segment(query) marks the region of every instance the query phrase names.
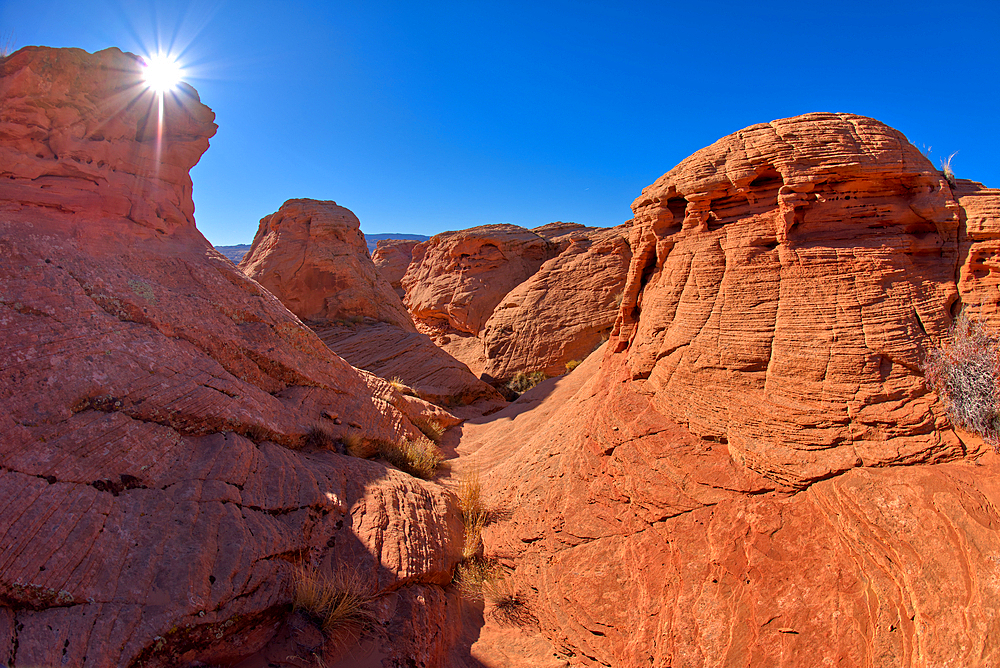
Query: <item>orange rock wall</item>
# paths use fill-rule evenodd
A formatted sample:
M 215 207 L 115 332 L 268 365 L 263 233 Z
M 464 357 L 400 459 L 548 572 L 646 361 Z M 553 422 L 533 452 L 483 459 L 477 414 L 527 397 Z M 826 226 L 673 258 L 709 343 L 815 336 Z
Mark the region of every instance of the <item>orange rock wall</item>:
M 934 396 L 923 384 L 919 363 L 926 348 L 943 340 L 952 318 L 963 305 L 996 327 L 992 251 L 997 208 L 996 192 L 962 181 L 954 191 L 901 134 L 871 119 L 839 114 L 811 114 L 748 128 L 696 153 L 644 191 L 634 204 L 633 257 L 616 330 L 602 359 L 591 358 L 569 377 L 550 382 L 526 396 L 531 411 L 514 404 L 490 424 L 468 428 L 461 449 L 485 473 L 486 497 L 508 517 L 485 529 L 485 551 L 514 569 L 513 579 L 554 652 L 571 665 L 630 667 L 647 666 L 990 666 L 1000 663 L 1000 646 L 994 641 L 1000 583 L 993 547 L 1000 541 L 1000 460 L 976 438 L 952 430 Z

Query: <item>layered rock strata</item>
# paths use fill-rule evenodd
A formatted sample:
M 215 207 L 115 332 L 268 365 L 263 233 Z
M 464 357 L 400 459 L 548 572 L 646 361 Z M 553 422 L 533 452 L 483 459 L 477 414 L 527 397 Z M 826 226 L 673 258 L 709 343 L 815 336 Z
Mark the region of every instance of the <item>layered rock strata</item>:
M 261 284 L 304 321 L 327 322 L 362 316 L 389 323 L 408 331 L 415 331 L 411 319 L 390 286 L 373 265 L 357 218 L 351 211 L 332 202 L 306 199 L 287 200 L 277 212 L 262 218 L 251 248 L 238 264 L 244 273 Z
M 461 527 L 450 497 L 437 484 L 422 482 L 379 463 L 345 457 L 330 448 L 350 433 L 368 439 L 398 440 L 419 435 L 408 416 L 419 410 L 383 381 L 345 363 L 258 283 L 247 278 L 208 244 L 195 227 L 189 173 L 216 130 L 213 114 L 188 86 L 164 97 L 161 126 L 156 96 L 142 84 L 141 61 L 114 48 L 96 54 L 31 47 L 0 60 L 0 404 L 0 654 L 6 664 L 96 666 L 232 664 L 265 647 L 290 613 L 294 568 L 354 569 L 396 603 L 379 609 L 394 647 L 405 647 L 427 616 L 409 620 L 407 609 L 444 613 L 443 591 L 461 547 Z
M 585 356 L 611 332 L 630 254 L 626 225 L 608 230 L 569 223 L 554 223 L 529 230 L 513 225 L 490 225 L 441 234 L 414 247 L 412 260 L 401 282 L 406 294 L 405 303 L 419 330 L 429 334 L 435 342 L 465 364 L 475 373 L 505 381 L 519 371 L 543 370 L 550 374 L 563 373 L 567 362 Z
M 262 219 L 252 247 L 238 266 L 249 276 L 268 288 L 286 307 L 305 321 L 333 351 L 352 364 L 387 379 L 398 378 L 428 400 L 440 404 L 467 404 L 485 400 L 484 411 L 501 405 L 504 399 L 495 389 L 472 374 L 467 367 L 437 347 L 425 334 L 417 332 L 405 308 L 388 281 L 376 267 L 368 253 L 357 217 L 347 209 L 332 202 L 297 199 L 288 201 L 275 213 Z
M 372 260 L 378 271 L 387 281 L 401 299 L 405 296 L 405 291 L 402 287 L 401 281 L 407 270 L 412 259 L 412 252 L 418 241 L 414 240 L 378 240 L 375 252 L 372 255 Z
M 990 666 L 1000 661 L 991 631 L 1000 620 L 993 602 L 1000 594 L 992 547 L 1000 538 L 1000 465 L 978 438 L 954 432 L 920 374 L 923 352 L 943 340 L 954 315 L 964 306 L 997 328 L 992 272 L 997 193 L 962 181 L 955 190 L 899 132 L 871 119 L 843 114 L 811 114 L 746 128 L 693 155 L 649 187 L 633 205 L 632 260 L 616 327 L 602 360 L 593 356 L 572 375 L 537 388 L 488 423 L 466 424 L 460 449 L 483 474 L 489 502 L 510 517 L 485 529 L 485 551 L 505 562 L 538 629 L 560 656 L 573 665 L 630 667 L 647 666 Z

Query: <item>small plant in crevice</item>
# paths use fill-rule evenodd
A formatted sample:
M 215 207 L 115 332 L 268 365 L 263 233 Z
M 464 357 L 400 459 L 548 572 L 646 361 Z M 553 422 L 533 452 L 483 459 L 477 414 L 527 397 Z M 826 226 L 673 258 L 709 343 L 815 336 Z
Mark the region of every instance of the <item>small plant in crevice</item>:
M 293 609 L 301 611 L 328 635 L 350 625 L 362 628 L 373 626 L 376 622 L 373 604 L 377 597 L 373 584 L 355 571 L 341 570 L 328 574 L 314 568 L 298 568 L 293 574 Z
M 526 601 L 511 578 L 505 575 L 498 578 L 485 580 L 481 587 L 483 599 L 492 606 L 487 613 L 498 623 L 513 626 L 523 626 L 536 621 L 529 609 Z
M 581 364 L 583 360 L 575 359 L 565 363 L 566 373 L 570 373 Z
M 437 421 L 432 418 L 418 417 L 411 420 L 416 427 L 430 440 L 435 443 L 439 443 L 446 429 Z
M 457 565 L 453 581 L 458 591 L 464 599 L 475 601 L 484 599 L 483 586 L 484 582 L 495 580 L 504 577 L 504 571 L 501 565 L 494 560 L 481 557 L 467 559 Z
M 501 565 L 493 559 L 478 557 L 463 562 L 457 566 L 454 582 L 460 595 L 467 600 L 484 602 L 488 605 L 487 614 L 500 624 L 523 626 L 536 620 L 530 612 L 526 601 L 514 581 Z
M 475 558 L 482 551 L 482 530 L 487 524 L 489 517 L 489 512 L 483 499 L 482 490 L 478 470 L 476 469 L 462 477 L 459 484 L 457 493 L 459 508 L 461 512 L 464 528 L 463 559 L 467 560 Z
M 315 426 L 305 435 L 302 441 L 302 446 L 320 449 L 325 449 L 337 451 L 343 451 L 343 446 L 338 446 L 338 441 L 331 434 L 321 427 Z
M 519 395 L 524 393 L 536 386 L 548 378 L 542 370 L 538 370 L 529 373 L 522 371 L 517 372 L 511 380 L 507 384 L 507 388 Z
M 432 442 L 403 440 L 399 441 L 374 440 L 375 455 L 399 469 L 413 476 L 428 480 L 433 477 L 443 462 L 443 455 Z
M 952 168 L 952 160 L 958 152 L 957 150 L 946 158 L 941 159 L 940 163 L 941 171 L 946 180 L 953 189 L 956 188 L 956 178 Z
M 399 376 L 396 376 L 388 380 L 388 381 L 396 391 L 403 395 L 417 397 L 418 395 L 416 391 L 411 387 L 405 384 Z
M 981 436 L 996 452 L 1000 452 L 1000 403 L 997 398 L 1000 385 L 1000 337 L 992 333 L 981 323 L 962 314 L 951 327 L 951 342 L 929 351 L 922 366 L 928 386 L 938 394 L 952 423 Z

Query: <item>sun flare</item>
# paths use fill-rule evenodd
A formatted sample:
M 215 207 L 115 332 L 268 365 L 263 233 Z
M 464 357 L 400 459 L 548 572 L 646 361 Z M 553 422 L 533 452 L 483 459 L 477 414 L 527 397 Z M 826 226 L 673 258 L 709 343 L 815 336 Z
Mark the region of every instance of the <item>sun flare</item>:
M 143 77 L 148 87 L 155 92 L 161 94 L 171 91 L 176 87 L 184 74 L 183 70 L 179 63 L 169 56 L 162 54 L 157 54 L 146 59 L 146 63 Z

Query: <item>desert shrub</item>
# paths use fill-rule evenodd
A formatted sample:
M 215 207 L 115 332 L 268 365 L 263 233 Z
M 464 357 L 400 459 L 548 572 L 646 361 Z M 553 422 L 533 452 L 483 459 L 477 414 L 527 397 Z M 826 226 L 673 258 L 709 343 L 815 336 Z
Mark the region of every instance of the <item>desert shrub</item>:
M 412 420 L 413 424 L 429 439 L 435 443 L 439 443 L 446 429 L 440 423 L 433 419 L 421 417 L 418 417 Z
M 519 394 L 523 394 L 548 378 L 543 371 L 538 370 L 533 372 L 528 373 L 521 371 L 517 372 L 512 379 L 508 382 L 507 387 L 512 391 Z
M 325 574 L 316 569 L 298 568 L 293 575 L 294 592 L 293 609 L 300 610 L 313 620 L 327 635 L 346 625 L 372 626 L 375 622 L 373 604 L 377 596 L 372 583 L 354 571 L 338 571 L 332 574 Z
M 376 455 L 382 459 L 410 475 L 424 479 L 431 479 L 437 471 L 444 459 L 433 443 L 426 441 L 391 441 L 379 440 L 375 442 Z
M 337 448 L 337 440 L 324 429 L 316 425 L 306 434 L 303 440 L 303 445 L 307 447 L 336 450 Z
M 613 297 L 614 303 L 616 308 L 620 308 L 623 301 L 624 293 L 623 291 L 616 293 Z
M 996 450 L 1000 452 L 1000 409 L 997 398 L 998 381 L 1000 377 L 1000 339 L 986 329 L 984 325 L 963 315 L 956 321 L 951 330 L 951 342 L 928 352 L 923 366 L 926 382 L 939 396 L 952 423 L 979 435 Z
M 566 374 L 571 372 L 582 363 L 582 360 L 576 359 L 578 360 L 571 360 L 565 364 Z
M 529 610 L 526 601 L 518 590 L 512 579 L 501 573 L 500 577 L 487 578 L 482 581 L 481 590 L 483 599 L 492 606 L 489 613 L 498 623 L 516 626 L 522 626 L 535 620 Z

